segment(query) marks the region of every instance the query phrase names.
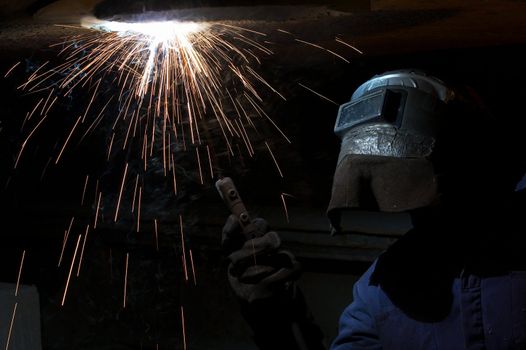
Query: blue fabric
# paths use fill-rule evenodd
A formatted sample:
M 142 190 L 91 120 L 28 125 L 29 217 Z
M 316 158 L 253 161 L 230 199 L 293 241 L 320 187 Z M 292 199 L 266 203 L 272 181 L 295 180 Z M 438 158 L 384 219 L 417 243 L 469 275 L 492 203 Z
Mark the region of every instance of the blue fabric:
M 515 271 L 497 274 L 489 277 L 479 277 L 479 273 L 473 273 L 463 270 L 450 284 L 452 297 L 449 304 L 449 309 L 445 316 L 431 321 L 416 320 L 394 304 L 381 285 L 374 283 L 373 275 L 377 266 L 376 261 L 354 286 L 354 300 L 341 315 L 339 333 L 330 350 L 368 350 L 389 349 L 417 350 L 427 349 L 438 350 L 482 349 L 491 350 L 515 349 L 526 350 L 526 271 Z
M 526 189 L 526 173 L 521 180 L 520 180 L 515 189 L 515 191 L 521 191 Z

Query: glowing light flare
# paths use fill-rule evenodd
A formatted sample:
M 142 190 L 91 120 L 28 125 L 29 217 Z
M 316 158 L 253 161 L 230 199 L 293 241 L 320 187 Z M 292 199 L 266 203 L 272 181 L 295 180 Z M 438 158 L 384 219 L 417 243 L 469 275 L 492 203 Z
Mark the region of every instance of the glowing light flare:
M 273 126 L 290 142 L 259 104 L 263 102 L 256 85 L 261 85 L 285 99 L 278 91 L 269 84 L 251 66 L 255 54 L 247 55 L 252 49 L 266 55 L 273 53 L 248 35 L 266 36 L 265 34 L 221 23 L 177 22 L 173 21 L 132 23 L 94 20 L 85 20 L 82 25 L 92 30 L 88 33 L 63 41 L 61 53 L 64 62 L 45 71 L 48 61 L 37 69 L 19 88 L 31 93 L 46 91 L 48 96 L 43 97 L 27 116 L 28 122 L 35 113 L 41 117 L 21 146 L 15 164 L 16 168 L 29 140 L 47 116 L 58 97 L 69 97 L 74 90 L 88 89 L 87 106 L 73 122 L 73 126 L 66 136 L 54 163 L 58 163 L 77 129 L 84 129 L 80 142 L 100 124 L 106 115 L 106 108 L 112 100 L 117 103 L 119 112 L 115 115 L 106 159 L 109 160 L 116 142 L 120 142 L 123 150 L 127 149 L 134 139 L 143 145 L 141 154 L 146 172 L 148 161 L 158 149 L 156 131 L 162 123 L 161 139 L 165 176 L 174 165 L 171 139 L 183 144 L 182 150 L 187 151 L 187 140 L 194 146 L 206 145 L 212 178 L 213 168 L 208 146 L 209 136 L 206 124 L 200 122 L 211 117 L 216 119 L 229 152 L 234 156 L 231 139 L 236 139 L 245 145 L 249 156 L 254 156 L 253 135 L 246 132 L 248 127 L 258 132 L 252 119 L 259 116 L 270 120 Z M 104 87 L 108 78 L 112 78 L 118 88 L 115 94 L 106 97 L 107 91 Z M 235 91 L 237 96 L 243 96 L 246 101 L 231 97 L 230 90 Z M 101 99 L 105 97 L 107 101 L 102 109 L 97 110 Z M 199 158 L 200 178 L 204 181 L 202 165 Z M 118 200 L 114 221 L 118 214 Z M 203 130 L 207 139 L 202 139 Z
M 191 76 L 191 80 L 183 79 L 189 82 L 196 79 L 195 74 L 206 68 L 206 64 L 194 48 L 194 42 L 200 39 L 196 34 L 206 30 L 209 26 L 204 23 L 171 21 L 127 22 L 85 20 L 82 26 L 105 32 L 114 33 L 123 40 L 134 42 L 135 47 L 130 50 L 128 55 L 124 57 L 121 68 L 125 66 L 127 61 L 131 61 L 135 53 L 147 52 L 147 56 L 138 86 L 135 92 L 137 97 L 142 97 L 148 93 L 148 88 L 152 83 L 152 93 L 157 82 L 152 82 L 152 75 L 157 74 L 162 76 L 158 89 L 170 90 L 170 69 L 176 68 L 180 71 Z M 156 66 L 160 64 L 160 69 Z
M 175 37 L 184 37 L 204 30 L 209 26 L 205 23 L 191 22 L 169 21 L 128 22 L 106 21 L 101 21 L 87 18 L 83 21 L 82 26 L 90 28 L 110 32 L 116 32 L 121 36 L 141 34 L 150 37 L 152 41 L 161 42 L 169 42 Z

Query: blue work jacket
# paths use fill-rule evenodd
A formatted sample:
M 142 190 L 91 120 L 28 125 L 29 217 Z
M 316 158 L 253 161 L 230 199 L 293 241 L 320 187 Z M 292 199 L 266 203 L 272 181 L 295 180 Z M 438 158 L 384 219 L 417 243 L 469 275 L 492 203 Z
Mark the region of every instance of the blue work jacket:
M 416 349 L 434 349 L 438 350 L 477 349 L 497 350 L 512 349 L 526 349 L 526 271 L 511 272 L 503 276 L 485 278 L 469 273 L 464 273 L 453 281 L 451 288 L 453 298 L 450 313 L 441 321 L 427 322 L 413 319 L 392 303 L 382 288 L 369 283 L 370 277 L 375 268 L 374 264 L 354 286 L 354 302 L 345 309 L 341 317 L 339 334 L 332 346 L 331 350 Z
M 354 286 L 353 301 L 344 311 L 340 318 L 339 333 L 330 350 L 371 350 L 376 349 L 425 350 L 483 350 L 526 349 L 526 273 L 522 262 L 526 254 L 526 247 L 501 239 L 501 244 L 486 244 L 479 254 L 467 259 L 458 259 L 458 254 L 449 252 L 445 245 L 436 249 L 422 249 L 422 243 L 409 238 L 395 245 L 378 258 Z M 457 244 L 450 241 L 450 245 Z

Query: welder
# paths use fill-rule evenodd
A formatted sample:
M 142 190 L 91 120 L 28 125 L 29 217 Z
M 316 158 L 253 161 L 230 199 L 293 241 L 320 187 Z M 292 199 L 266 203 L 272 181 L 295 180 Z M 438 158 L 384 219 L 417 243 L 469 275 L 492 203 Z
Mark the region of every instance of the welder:
M 516 150 L 507 148 L 507 137 L 471 89 L 458 87 L 451 88 L 440 80 L 419 71 L 405 70 L 385 73 L 374 77 L 357 88 L 350 101 L 340 107 L 334 131 L 342 140 L 328 211 L 334 234 L 346 234 L 341 218 L 358 210 L 410 214 L 413 228 L 379 256 L 355 285 L 351 303 L 341 314 L 339 333 L 330 348 L 334 350 L 370 349 L 489 349 L 526 349 L 526 256 L 520 214 L 523 209 L 524 190 L 515 187 L 522 168 L 509 159 Z M 223 230 L 223 246 L 229 257 L 228 279 L 241 304 L 242 313 L 254 332 L 254 340 L 260 349 L 324 349 L 322 334 L 312 318 L 295 281 L 300 274 L 300 267 L 293 254 L 282 249 L 279 234 L 270 230 L 263 218 L 252 221 L 258 232 L 255 238 L 247 240 L 241 234 L 240 221 L 231 215 Z

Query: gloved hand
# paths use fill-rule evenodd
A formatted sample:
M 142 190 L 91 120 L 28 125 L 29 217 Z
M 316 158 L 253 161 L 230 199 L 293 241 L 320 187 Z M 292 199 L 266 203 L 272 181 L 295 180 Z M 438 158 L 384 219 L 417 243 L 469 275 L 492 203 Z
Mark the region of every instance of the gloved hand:
M 231 215 L 227 220 L 222 233 L 222 247 L 230 262 L 228 269 L 228 276 L 232 289 L 240 299 L 249 303 L 281 295 L 289 291 L 293 283 L 300 275 L 300 265 L 296 260 L 293 254 L 280 248 L 281 244 L 280 238 L 276 232 L 269 231 L 267 222 L 261 218 L 254 219 L 253 223 L 258 230 L 255 238 L 247 240 L 243 234 L 240 224 L 236 216 Z
M 254 340 L 260 350 L 325 350 L 322 339 L 323 335 L 318 327 L 314 323 L 302 293 L 294 282 L 300 276 L 300 266 L 293 255 L 289 252 L 281 249 L 281 240 L 277 233 L 269 230 L 267 222 L 262 219 L 254 219 L 253 223 L 257 230 L 255 238 L 247 240 L 243 234 L 238 219 L 231 214 L 223 228 L 222 241 L 223 250 L 229 259 L 228 276 L 231 287 L 240 300 L 241 313 L 254 332 Z

